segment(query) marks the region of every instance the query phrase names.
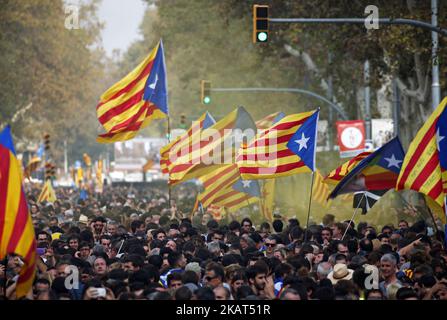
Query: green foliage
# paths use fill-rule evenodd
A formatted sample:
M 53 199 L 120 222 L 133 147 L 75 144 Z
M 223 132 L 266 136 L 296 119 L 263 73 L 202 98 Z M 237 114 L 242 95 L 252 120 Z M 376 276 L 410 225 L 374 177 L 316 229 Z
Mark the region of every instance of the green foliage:
M 39 143 L 44 132 L 50 133 L 53 145 L 52 150 L 54 158 L 61 160 L 63 152 L 63 141 L 67 140 L 71 158 L 81 158 L 83 152 L 96 153 L 102 151 L 95 142 L 97 123 L 94 106 L 96 105 L 102 86 L 100 81 L 103 77 L 102 60 L 103 53 L 98 48 L 99 33 L 101 26 L 96 17 L 97 1 L 93 0 L 81 6 L 80 15 L 81 28 L 70 30 L 65 28 L 64 1 L 46 0 L 38 1 L 26 0 L 20 1 L 0 0 L 0 74 L 0 123 L 10 122 L 12 117 L 18 110 L 32 102 L 32 107 L 19 121 L 13 124 L 13 132 L 18 141 Z

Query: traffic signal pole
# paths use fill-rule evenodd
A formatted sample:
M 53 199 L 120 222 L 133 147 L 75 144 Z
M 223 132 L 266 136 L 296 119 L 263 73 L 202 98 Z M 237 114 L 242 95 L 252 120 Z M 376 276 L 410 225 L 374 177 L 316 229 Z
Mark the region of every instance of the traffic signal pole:
M 438 0 L 431 0 L 432 18 L 430 23 L 417 20 L 400 18 L 392 19 L 394 18 L 379 18 L 375 20 L 380 24 L 385 25 L 407 25 L 412 26 L 426 30 L 431 31 L 432 41 L 432 108 L 435 109 L 440 102 L 439 66 L 438 55 L 437 53 L 438 49 L 438 35 L 440 34 L 447 37 L 447 29 L 440 28 L 438 25 Z M 268 18 L 269 23 L 295 23 L 318 24 L 365 24 L 365 18 Z

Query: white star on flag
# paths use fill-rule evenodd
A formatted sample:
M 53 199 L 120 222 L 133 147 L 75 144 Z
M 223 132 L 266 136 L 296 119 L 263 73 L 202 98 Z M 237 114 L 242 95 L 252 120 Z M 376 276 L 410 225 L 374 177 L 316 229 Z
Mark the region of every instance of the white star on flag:
M 387 162 L 388 160 L 388 168 L 395 166 L 396 167 L 399 169 L 400 168 L 400 164 L 402 161 L 403 160 L 399 160 L 395 158 L 394 154 L 392 154 L 391 158 L 384 158 Z
M 155 74 L 155 81 L 151 84 L 149 84 L 149 88 L 155 90 L 156 84 L 157 86 L 158 78 L 158 74 Z
M 302 133 L 302 135 L 301 139 L 297 140 L 294 141 L 298 144 L 299 144 L 299 151 L 303 150 L 301 149 L 303 148 L 307 149 L 307 143 L 309 139 L 310 141 L 310 137 L 305 137 L 304 133 Z
M 251 183 L 251 180 L 242 180 L 243 188 L 249 188 Z
M 445 138 L 445 136 L 441 136 L 440 134 L 440 130 L 439 127 L 436 133 L 437 148 L 439 152 L 440 150 L 440 145 L 441 141 Z

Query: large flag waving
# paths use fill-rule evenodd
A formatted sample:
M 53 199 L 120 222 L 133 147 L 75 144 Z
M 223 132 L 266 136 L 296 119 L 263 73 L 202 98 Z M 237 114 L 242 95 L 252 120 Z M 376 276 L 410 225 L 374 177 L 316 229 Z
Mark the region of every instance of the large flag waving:
M 342 179 L 336 186 L 329 196 L 330 198 L 334 198 L 339 194 L 362 191 L 377 190 L 387 190 L 392 189 L 395 187 L 397 180 L 405 154 L 402 146 L 397 136 L 375 151 L 365 158 Z
M 101 96 L 100 101 L 96 108 L 98 120 L 107 132 L 98 136 L 97 141 L 101 143 L 106 143 L 129 140 L 136 136 L 139 130 L 145 127 L 154 119 L 165 118 L 168 114 L 167 80 L 163 44 L 161 40 L 144 61 L 126 76 L 110 88 Z
M 397 190 L 408 189 L 414 190 L 424 194 L 436 202 L 441 207 L 446 208 L 447 184 L 447 112 L 446 108 L 447 100 L 445 97 L 419 131 L 414 139 L 411 143 L 407 154 L 403 162 L 402 169 L 399 176 L 396 188 Z
M 361 160 L 362 160 L 371 154 L 371 152 L 364 152 L 344 163 L 343 164 L 332 171 L 324 178 L 324 183 L 335 185 L 339 183 L 349 172 L 359 164 Z
M 291 175 L 299 173 L 310 172 L 315 171 L 315 159 L 317 127 L 319 114 L 319 110 L 291 115 L 285 117 L 268 129 L 257 134 L 255 138 L 246 146 L 241 147 L 237 160 L 237 164 L 243 179 L 265 179 Z
M 36 244 L 34 228 L 22 186 L 21 173 L 21 168 L 16 156 L 9 125 L 0 134 L 0 260 L 3 260 L 9 254 L 15 254 L 22 257 L 24 264 L 21 269 L 16 288 L 16 294 L 17 298 L 25 296 L 32 287 L 36 268 Z
M 185 141 L 186 149 L 170 158 L 171 163 L 169 172 L 170 176 L 170 180 L 180 182 L 195 179 L 216 169 L 234 162 L 236 152 L 244 140 L 253 138 L 256 132 L 256 127 L 254 122 L 249 113 L 243 107 L 239 107 L 225 117 L 208 128 L 201 130 L 198 136 L 194 136 Z
M 188 154 L 191 150 L 193 141 L 196 141 L 200 139 L 201 130 L 207 129 L 216 123 L 213 117 L 206 111 L 200 118 L 193 122 L 192 126 L 188 130 L 188 131 L 178 137 L 160 149 L 160 166 L 163 173 L 169 174 L 173 168 L 178 157 L 179 157 L 183 154 Z M 172 179 L 170 182 L 173 183 Z

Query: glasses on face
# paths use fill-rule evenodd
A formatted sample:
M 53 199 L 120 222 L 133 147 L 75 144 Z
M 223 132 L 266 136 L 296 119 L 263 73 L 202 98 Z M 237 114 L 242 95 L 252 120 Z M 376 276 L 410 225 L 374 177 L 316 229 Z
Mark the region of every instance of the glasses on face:
M 205 276 L 205 280 L 208 282 L 212 281 L 212 280 L 217 278 L 216 274 L 215 276 Z
M 265 245 L 269 247 L 273 247 L 276 246 L 276 243 L 265 243 Z

